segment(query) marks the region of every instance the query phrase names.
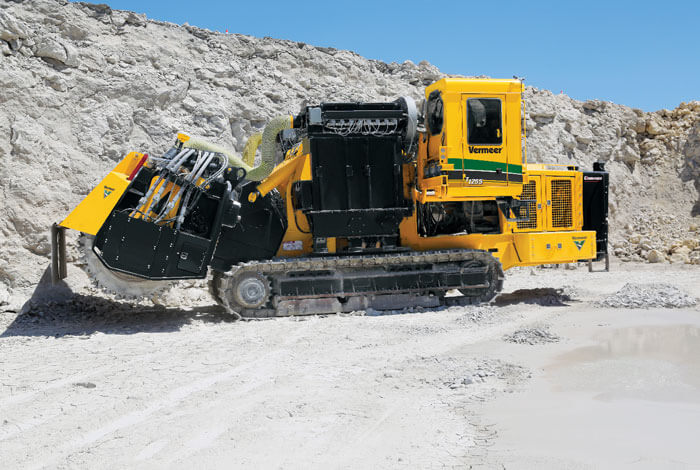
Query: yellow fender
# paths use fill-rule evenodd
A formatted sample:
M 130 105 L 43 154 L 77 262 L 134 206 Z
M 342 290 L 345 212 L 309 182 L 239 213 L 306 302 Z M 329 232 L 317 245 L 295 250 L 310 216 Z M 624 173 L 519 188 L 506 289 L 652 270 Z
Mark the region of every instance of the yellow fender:
M 138 170 L 146 161 L 147 155 L 136 152 L 131 152 L 119 162 L 115 168 L 80 202 L 80 204 L 58 225 L 95 236 L 120 199 Z

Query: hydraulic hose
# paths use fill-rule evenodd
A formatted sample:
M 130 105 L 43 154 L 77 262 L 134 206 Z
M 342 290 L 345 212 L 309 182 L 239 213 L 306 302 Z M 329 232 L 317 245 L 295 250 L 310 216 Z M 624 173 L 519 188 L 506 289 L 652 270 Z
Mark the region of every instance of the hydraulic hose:
M 146 218 L 151 206 L 159 201 L 162 191 L 167 183 L 165 180 L 165 172 L 161 172 L 159 177 L 155 184 L 152 184 L 147 193 L 139 200 L 139 208 L 131 214 L 132 218 L 136 212 L 140 212 Z M 175 168 L 169 171 L 177 171 L 177 168 L 195 151 L 190 149 L 185 149 L 176 156 L 166 167 L 166 169 Z M 157 194 L 152 195 L 156 188 L 158 188 Z
M 237 167 L 241 167 L 248 171 L 252 169 L 252 165 L 246 164 L 241 158 L 237 156 L 231 151 L 221 146 L 214 144 L 208 142 L 198 138 L 191 137 L 190 139 L 183 143 L 183 147 L 222 154 L 226 156 L 230 165 Z
M 191 172 L 185 179 L 192 184 L 196 184 L 196 182 L 209 164 L 216 154 L 207 152 L 200 152 Z M 185 189 L 181 187 L 176 191 L 171 189 L 167 202 L 163 206 L 162 210 L 155 220 L 155 223 L 162 221 L 176 205 Z
M 183 143 L 183 148 L 196 149 L 202 151 L 220 153 L 226 156 L 231 166 L 239 167 L 246 170 L 246 179 L 253 181 L 260 181 L 266 178 L 280 161 L 277 161 L 275 153 L 277 136 L 282 130 L 291 128 L 293 116 L 287 115 L 274 118 L 267 124 L 262 133 L 253 134 L 247 141 L 242 159 L 223 147 L 205 141 L 200 139 L 191 137 Z M 256 152 L 259 146 L 261 150 L 261 162 L 259 166 L 253 168 Z
M 261 164 L 247 173 L 247 179 L 254 181 L 260 181 L 264 179 L 269 175 L 276 164 L 280 163 L 276 158 L 275 154 L 276 146 L 276 139 L 281 130 L 292 128 L 292 117 L 288 115 L 273 118 L 266 126 L 262 134 L 261 141 Z
M 243 153 L 243 161 L 253 169 L 255 162 L 255 154 L 261 143 L 263 134 L 261 133 L 255 133 L 249 137 L 246 143 Z

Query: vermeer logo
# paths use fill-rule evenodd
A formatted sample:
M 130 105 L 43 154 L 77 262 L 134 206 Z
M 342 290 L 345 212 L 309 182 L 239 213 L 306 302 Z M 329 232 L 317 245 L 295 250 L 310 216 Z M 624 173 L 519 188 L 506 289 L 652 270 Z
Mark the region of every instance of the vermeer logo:
M 502 149 L 503 148 L 493 147 L 482 147 L 470 146 L 468 147 L 469 153 L 481 154 L 482 153 L 497 153 L 495 154 L 501 153 Z
M 573 240 L 573 242 L 579 251 L 580 251 L 584 244 L 586 240 L 586 238 L 580 238 L 574 237 Z
M 104 193 L 103 198 L 107 198 L 114 190 L 114 188 L 109 188 L 111 187 L 104 186 Z

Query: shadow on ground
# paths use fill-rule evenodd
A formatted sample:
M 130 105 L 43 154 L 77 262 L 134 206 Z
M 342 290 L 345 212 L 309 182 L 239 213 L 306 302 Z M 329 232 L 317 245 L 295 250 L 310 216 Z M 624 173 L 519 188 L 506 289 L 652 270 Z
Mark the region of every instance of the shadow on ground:
M 65 283 L 51 284 L 48 269 L 35 289 L 32 296 L 9 326 L 0 334 L 0 338 L 22 336 L 43 336 L 88 335 L 98 332 L 109 334 L 132 334 L 144 332 L 173 332 L 194 321 L 200 321 L 212 323 L 235 322 L 235 318 L 217 306 L 196 307 L 191 309 L 171 308 L 158 305 L 122 302 L 99 297 L 74 294 Z M 576 301 L 562 289 L 546 288 L 520 289 L 513 292 L 499 295 L 491 304 L 500 307 L 519 304 L 532 304 L 544 306 L 568 306 L 567 302 Z M 438 307 L 384 311 L 368 310 L 364 315 L 371 316 L 380 316 L 402 314 L 413 314 L 443 310 L 448 307 Z
M 531 304 L 543 306 L 568 306 L 570 302 L 577 301 L 563 291 L 563 289 L 547 288 L 535 288 L 533 289 L 519 289 L 511 293 L 501 294 L 494 300 L 493 304 L 500 307 L 519 304 Z
M 47 269 L 32 295 L 9 326 L 0 334 L 0 338 L 16 336 L 43 336 L 88 335 L 98 332 L 109 334 L 131 334 L 143 332 L 173 332 L 194 321 L 203 321 L 215 323 L 236 321 L 233 317 L 217 306 L 196 307 L 191 309 L 169 308 L 158 305 L 116 301 L 100 297 L 74 294 L 65 283 L 51 284 L 50 273 Z
M 132 334 L 144 332 L 173 332 L 194 321 L 202 321 L 216 323 L 236 321 L 233 317 L 217 306 L 200 307 L 191 309 L 168 308 L 160 306 L 148 306 L 123 302 L 118 302 L 96 297 L 77 295 L 67 302 L 39 306 L 19 314 L 5 330 L 0 337 L 23 336 L 43 336 L 88 335 L 98 332 L 109 334 Z

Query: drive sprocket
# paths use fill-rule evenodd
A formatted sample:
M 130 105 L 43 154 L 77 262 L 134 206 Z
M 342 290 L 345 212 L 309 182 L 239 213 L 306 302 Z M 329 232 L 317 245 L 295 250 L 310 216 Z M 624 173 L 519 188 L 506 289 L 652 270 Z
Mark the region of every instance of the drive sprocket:
M 269 280 L 264 274 L 257 272 L 238 271 L 233 276 L 229 276 L 214 270 L 210 284 L 210 291 L 215 300 L 231 314 L 240 319 L 247 316 L 242 314 L 245 312 L 254 311 L 259 308 L 266 306 L 270 302 L 271 288 Z

